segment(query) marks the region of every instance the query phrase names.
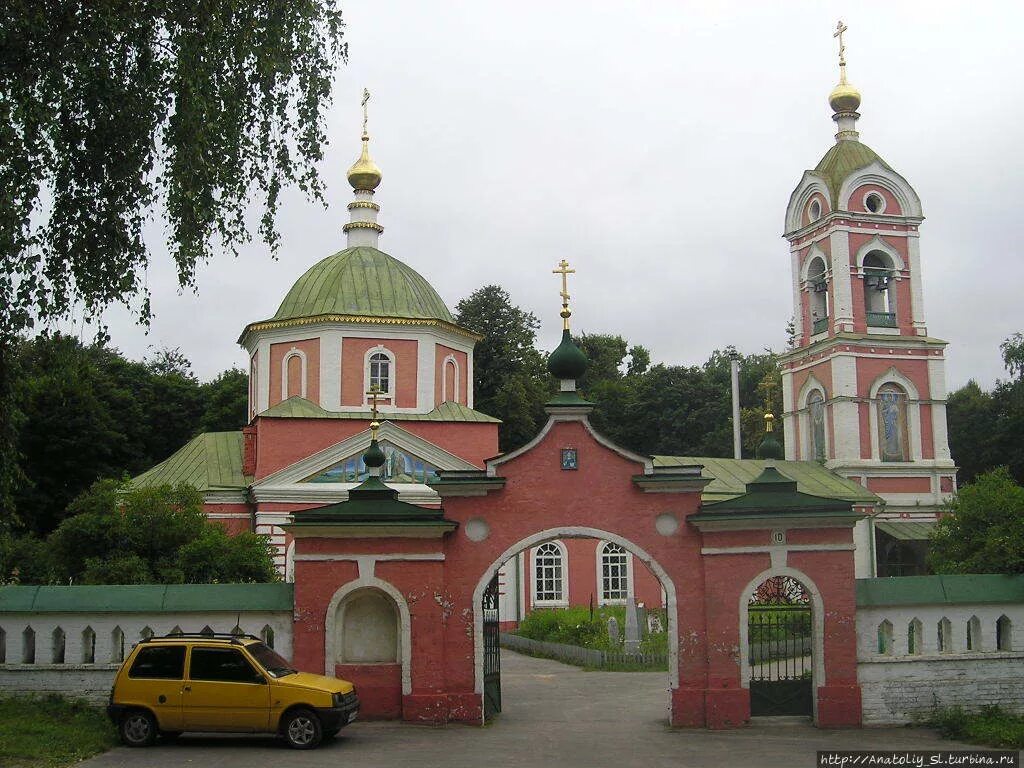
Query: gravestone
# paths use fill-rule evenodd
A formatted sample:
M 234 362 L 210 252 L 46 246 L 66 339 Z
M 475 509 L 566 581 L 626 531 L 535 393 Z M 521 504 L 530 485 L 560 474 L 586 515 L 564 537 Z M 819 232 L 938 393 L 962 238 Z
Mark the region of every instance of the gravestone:
M 608 632 L 609 638 L 613 643 L 617 644 L 620 640 L 618 623 L 616 618 L 613 616 L 608 619 Z
M 625 610 L 625 638 L 624 649 L 627 654 L 637 653 L 639 648 L 640 640 L 640 631 L 637 616 L 637 610 L 635 598 L 627 598 Z

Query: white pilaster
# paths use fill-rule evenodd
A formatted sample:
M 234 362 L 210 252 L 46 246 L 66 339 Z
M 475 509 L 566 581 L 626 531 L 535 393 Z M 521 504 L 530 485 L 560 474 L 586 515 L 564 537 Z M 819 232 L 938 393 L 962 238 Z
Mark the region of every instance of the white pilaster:
M 782 381 L 783 413 L 783 428 L 785 455 L 786 460 L 796 460 L 796 433 L 798 426 L 796 415 L 793 410 L 793 379 L 791 371 L 784 370 L 781 377 Z
M 801 277 L 800 251 L 794 248 L 791 252 L 792 283 L 793 301 L 793 314 L 795 333 L 796 339 L 801 339 L 803 334 L 803 323 Z
M 910 277 L 912 320 L 915 329 L 922 329 L 926 328 L 925 319 L 922 280 L 921 274 L 920 251 L 920 240 L 917 233 L 908 233 L 907 238 L 908 256 Z
M 849 246 L 849 237 L 848 233 L 835 231 L 830 234 L 830 240 L 833 304 L 831 311 L 833 316 L 832 325 L 838 331 L 843 330 L 843 324 L 849 324 L 852 330 L 853 316 L 853 308 L 851 278 Z
M 857 368 L 855 358 L 851 355 L 838 354 L 832 360 L 831 368 L 833 389 L 831 409 L 833 424 L 833 449 L 836 460 L 841 461 L 860 458 L 859 407 L 857 401 Z
M 269 408 L 270 372 L 270 350 L 271 344 L 270 340 L 265 338 L 258 341 L 257 352 L 257 405 L 256 412 L 259 413 Z
M 928 359 L 928 370 L 930 394 L 932 401 L 932 428 L 934 443 L 934 455 L 937 460 L 951 460 L 950 450 L 948 440 L 946 399 L 947 395 L 945 377 L 945 362 L 943 357 L 935 356 Z
M 342 333 L 338 330 L 325 330 L 320 333 L 320 380 L 319 384 L 320 398 L 320 404 L 325 410 L 334 411 L 340 410 L 341 400 Z
M 435 402 L 436 342 L 432 339 L 421 339 L 417 340 L 417 409 L 421 412 L 428 412 L 434 408 Z

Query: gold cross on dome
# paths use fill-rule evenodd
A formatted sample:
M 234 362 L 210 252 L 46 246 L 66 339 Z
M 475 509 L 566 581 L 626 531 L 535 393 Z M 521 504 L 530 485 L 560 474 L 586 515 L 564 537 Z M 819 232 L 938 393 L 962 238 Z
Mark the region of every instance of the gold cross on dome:
M 365 393 L 370 397 L 371 403 L 372 420 L 370 426 L 371 430 L 375 437 L 376 431 L 380 425 L 378 419 L 378 397 L 384 393 L 377 387 L 373 386 Z
M 839 63 L 842 75 L 845 75 L 845 68 L 846 64 L 845 55 L 845 46 L 843 42 L 843 35 L 848 29 L 841 20 L 839 20 L 835 31 L 833 37 L 838 38 L 839 44 Z
M 368 112 L 367 105 L 371 95 L 368 89 L 364 88 L 361 104 L 363 111 L 363 134 L 367 136 Z
M 568 329 L 569 325 L 569 318 L 571 314 L 569 310 L 569 297 L 567 279 L 569 274 L 574 274 L 577 270 L 569 268 L 569 263 L 563 258 L 558 265 L 558 269 L 552 270 L 553 274 L 560 274 L 562 279 L 562 289 L 560 293 L 563 309 L 561 314 L 564 322 L 564 328 Z

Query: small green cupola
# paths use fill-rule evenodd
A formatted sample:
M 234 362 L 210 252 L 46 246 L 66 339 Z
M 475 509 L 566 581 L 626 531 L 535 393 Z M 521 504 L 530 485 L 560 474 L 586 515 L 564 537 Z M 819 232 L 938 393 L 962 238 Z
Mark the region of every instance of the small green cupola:
M 570 269 L 567 261 L 563 258 L 553 273 L 562 275 L 562 289 L 560 295 L 562 299 L 562 308 L 560 315 L 563 320 L 563 330 L 560 344 L 549 356 L 547 366 L 549 371 L 559 382 L 559 393 L 546 403 L 548 407 L 589 407 L 593 404 L 582 398 L 577 391 L 577 381 L 585 374 L 588 364 L 588 360 L 585 354 L 572 339 L 569 320 L 571 316 L 567 279 L 568 275 L 575 273 L 575 269 Z
M 764 416 L 765 424 L 765 436 L 757 447 L 755 453 L 756 459 L 767 460 L 784 460 L 784 450 L 782 444 L 775 438 L 773 430 L 774 426 L 774 415 L 768 411 Z

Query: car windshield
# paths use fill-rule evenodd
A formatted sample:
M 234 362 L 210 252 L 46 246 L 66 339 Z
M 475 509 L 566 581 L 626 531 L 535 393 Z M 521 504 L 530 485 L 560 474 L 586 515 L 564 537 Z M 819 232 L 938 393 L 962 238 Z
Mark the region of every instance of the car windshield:
M 281 656 L 262 642 L 257 642 L 246 647 L 249 652 L 268 673 L 275 678 L 279 678 L 290 674 L 294 674 L 298 671 L 291 667 L 287 661 Z

